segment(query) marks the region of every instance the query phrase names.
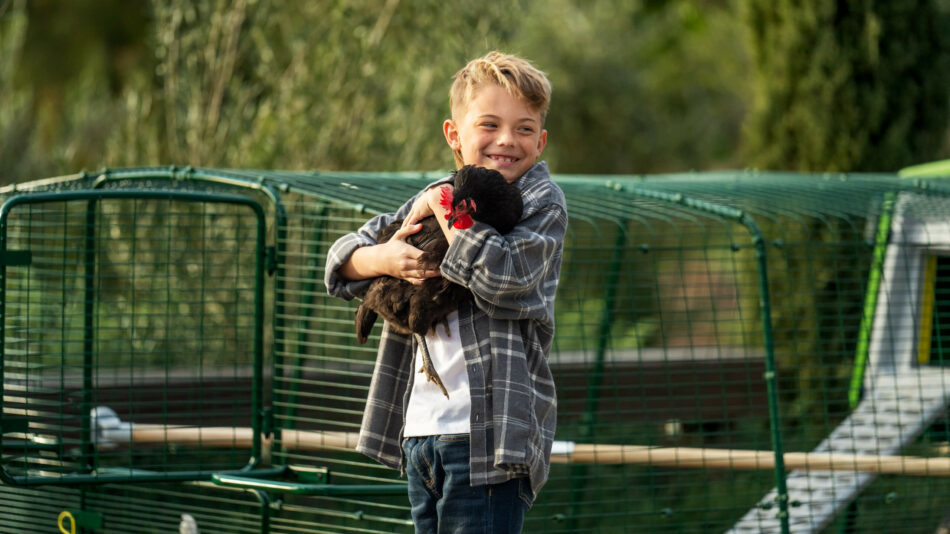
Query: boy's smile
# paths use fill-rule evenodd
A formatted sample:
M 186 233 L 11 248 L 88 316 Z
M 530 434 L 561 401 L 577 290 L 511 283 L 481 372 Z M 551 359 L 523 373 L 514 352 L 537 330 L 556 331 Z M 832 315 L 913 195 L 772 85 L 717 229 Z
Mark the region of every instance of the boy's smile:
M 546 144 L 547 131 L 542 128 L 541 112 L 532 110 L 526 103 L 510 94 L 501 86 L 489 84 L 477 89 L 460 116 L 444 122 L 444 134 L 451 149 L 461 151 L 463 163 L 498 170 L 511 184 L 522 176 L 537 160 Z

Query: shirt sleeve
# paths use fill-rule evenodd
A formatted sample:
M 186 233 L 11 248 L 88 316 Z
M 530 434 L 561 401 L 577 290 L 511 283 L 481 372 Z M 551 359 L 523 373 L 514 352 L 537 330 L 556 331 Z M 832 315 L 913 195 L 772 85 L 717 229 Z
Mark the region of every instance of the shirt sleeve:
M 525 319 L 552 320 L 551 314 L 557 286 L 563 243 L 567 225 L 567 215 L 563 205 L 552 202 L 520 222 L 509 234 L 503 236 L 487 224 L 477 222 L 467 230 L 457 232 L 441 266 L 443 276 L 470 289 L 478 306 L 493 318 L 516 320 Z

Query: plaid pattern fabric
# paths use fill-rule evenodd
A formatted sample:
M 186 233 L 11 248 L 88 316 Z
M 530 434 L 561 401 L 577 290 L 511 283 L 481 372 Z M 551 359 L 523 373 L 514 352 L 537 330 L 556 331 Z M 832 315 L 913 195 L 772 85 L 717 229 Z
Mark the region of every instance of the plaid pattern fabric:
M 550 178 L 546 163 L 538 162 L 517 181 L 525 204 L 521 222 L 504 237 L 482 222 L 456 234 L 441 267 L 443 277 L 470 288 L 475 300 L 459 308 L 459 329 L 469 377 L 471 400 L 471 478 L 473 485 L 493 484 L 528 475 L 535 496 L 547 479 L 556 422 L 556 391 L 547 360 L 554 336 L 554 305 L 567 222 L 564 194 Z M 399 334 L 384 326 L 357 447 L 359 451 L 392 468 L 403 470 L 402 433 L 405 409 L 414 374 L 411 365 L 415 348 L 412 337 Z M 415 197 L 394 213 L 376 216 L 356 231 L 337 240 L 328 253 L 325 282 L 330 294 L 344 299 L 361 298 L 370 281 L 346 281 L 336 276 L 336 271 L 358 247 L 373 245 L 378 231 L 394 220 L 407 216 Z

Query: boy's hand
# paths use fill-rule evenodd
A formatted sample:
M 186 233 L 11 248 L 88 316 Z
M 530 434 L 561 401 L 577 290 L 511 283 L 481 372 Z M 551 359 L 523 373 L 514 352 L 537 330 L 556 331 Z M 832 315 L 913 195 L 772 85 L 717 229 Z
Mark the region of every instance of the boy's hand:
M 395 233 L 389 241 L 376 246 L 378 254 L 377 258 L 381 270 L 390 276 L 406 280 L 415 285 L 421 285 L 426 279 L 442 275 L 437 267 L 433 268 L 430 266 L 420 265 L 418 259 L 422 255 L 422 251 L 406 242 L 407 237 L 421 230 L 422 224 L 414 224 L 410 226 L 404 226 Z
M 403 223 L 403 228 L 414 225 L 426 217 L 434 215 L 438 217 L 444 215 L 445 211 L 440 204 L 442 189 L 447 187 L 451 189 L 452 185 L 444 185 L 437 187 L 433 187 L 427 190 L 417 198 Z

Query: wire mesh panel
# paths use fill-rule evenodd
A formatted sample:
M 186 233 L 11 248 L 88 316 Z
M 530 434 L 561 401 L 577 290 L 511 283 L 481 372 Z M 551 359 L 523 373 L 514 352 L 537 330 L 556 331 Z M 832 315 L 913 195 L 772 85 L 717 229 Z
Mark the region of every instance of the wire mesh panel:
M 178 193 L 91 191 L 17 196 L 6 201 L 2 213 L 4 268 L 2 281 L 3 479 L 22 484 L 207 477 L 211 472 L 245 467 L 255 441 L 249 428 L 260 428 L 258 416 L 261 399 L 254 366 L 261 366 L 263 212 L 247 198 Z
M 737 222 L 649 198 L 621 194 L 600 184 L 562 183 L 568 195 L 570 221 L 556 307 L 558 332 L 550 360 L 558 390 L 558 439 L 585 445 L 635 445 L 643 447 L 736 447 L 769 450 L 768 413 L 759 309 L 744 305 L 759 295 L 750 233 Z M 550 480 L 528 517 L 527 528 L 534 532 L 670 532 L 723 530 L 733 516 L 771 486 L 771 472 L 716 471 L 703 468 L 687 470 L 674 465 L 654 466 L 648 461 L 610 461 L 596 454 L 586 460 L 556 455 Z
M 0 500 L 4 505 L 4 513 L 0 515 L 0 532 L 13 532 L 35 534 L 69 531 L 74 525 L 76 532 L 107 533 L 163 534 L 175 532 L 203 532 L 237 534 L 259 534 L 266 531 L 266 506 L 271 503 L 262 503 L 251 493 L 192 483 L 151 483 L 146 485 L 131 484 L 86 485 L 81 489 L 65 487 L 28 487 L 0 486 Z
M 857 358 L 877 251 L 876 229 L 889 194 L 908 189 L 933 197 L 915 184 L 886 175 L 816 176 L 781 174 L 723 173 L 625 179 L 557 178 L 568 198 L 570 223 L 556 308 L 558 331 L 550 361 L 558 385 L 559 426 L 551 478 L 527 518 L 526 532 L 702 532 L 731 530 L 755 509 L 754 531 L 781 530 L 780 514 L 810 517 L 809 525 L 825 525 L 841 515 L 803 506 L 796 488 L 786 488 L 785 454 L 806 454 L 818 450 L 861 408 L 849 404 Z M 283 270 L 278 280 L 275 388 L 275 427 L 301 431 L 284 433 L 282 462 L 328 465 L 338 476 L 356 481 L 386 482 L 393 474 L 350 453 L 370 377 L 375 343 L 363 348 L 354 343 L 352 313 L 355 305 L 327 298 L 313 282 L 323 277 L 324 253 L 336 238 L 355 229 L 373 213 L 392 210 L 433 178 L 344 174 L 281 174 L 273 179 L 294 193 L 285 197 L 289 224 L 280 244 Z M 300 498 L 299 513 L 311 506 L 313 517 L 390 517 L 393 522 L 407 521 L 406 503 L 377 498 L 347 502 Z M 882 454 L 934 454 L 933 449 L 918 450 L 911 437 L 896 449 L 868 451 L 872 460 Z M 857 495 L 841 486 L 840 495 L 809 495 L 832 508 Z M 921 516 L 913 529 L 929 532 L 934 522 Z M 390 531 L 398 527 L 355 523 L 371 531 Z M 806 482 L 819 491 L 828 483 Z M 939 488 L 938 479 L 928 479 L 931 488 Z
M 556 306 L 557 333 L 549 360 L 558 390 L 558 427 L 550 478 L 526 519 L 526 532 L 934 532 L 947 511 L 950 383 L 947 378 L 950 259 L 950 197 L 937 180 L 926 183 L 889 175 L 807 175 L 782 173 L 725 172 L 643 177 L 555 176 L 567 196 L 569 223 Z M 162 181 L 155 169 L 130 169 L 121 188 L 141 191 L 156 185 L 199 190 L 206 181 L 234 193 L 266 191 L 276 253 L 264 308 L 266 367 L 255 369 L 247 303 L 250 280 L 217 274 L 254 271 L 253 226 L 242 204 L 118 199 L 98 203 L 91 218 L 87 201 L 22 205 L 12 211 L 5 263 L 3 466 L 19 482 L 115 473 L 108 467 L 168 474 L 215 471 L 215 481 L 247 490 L 173 484 L 152 497 L 140 486 L 91 486 L 84 495 L 109 494 L 101 510 L 107 522 L 126 498 L 144 510 L 151 502 L 197 515 L 199 522 L 267 532 L 411 532 L 408 503 L 397 474 L 353 451 L 375 358 L 378 328 L 365 346 L 357 344 L 352 316 L 357 304 L 328 297 L 322 282 L 329 245 L 376 213 L 391 211 L 440 175 L 174 170 Z M 157 445 L 110 438 L 106 449 L 88 412 L 109 405 L 120 419 L 165 433 Z M 218 475 L 267 453 L 280 479 Z M 242 495 L 227 520 L 202 507 L 231 499 Z M 153 397 L 146 398 L 145 375 L 158 376 Z M 232 440 L 227 446 L 209 438 L 222 427 Z M 115 532 L 134 532 L 140 523 L 124 519 Z M 172 528 L 175 516 L 162 510 L 161 526 Z M 17 502 L 21 494 L 6 492 L 0 502 Z M 202 442 L 183 441 L 181 426 Z M 266 415 L 256 420 L 255 397 Z M 174 252 L 180 238 L 188 257 Z M 263 379 L 256 398 L 253 377 Z M 13 224 L 32 213 L 30 224 Z
M 373 486 L 397 485 L 403 488 L 388 495 L 373 494 L 363 495 L 284 496 L 284 504 L 272 522 L 274 532 L 297 532 L 306 526 L 308 532 L 413 532 L 406 491 L 396 473 L 353 451 L 375 360 L 377 337 L 365 346 L 355 343 L 354 306 L 328 296 L 323 282 L 326 253 L 336 239 L 360 226 L 368 216 L 361 206 L 340 200 L 315 200 L 310 190 L 329 197 L 361 190 L 360 200 L 372 199 L 380 184 L 387 183 L 383 196 L 393 209 L 425 185 L 425 181 L 362 180 L 358 186 L 336 178 L 300 184 L 283 197 L 288 218 L 279 239 L 280 262 L 277 274 L 273 399 L 274 425 L 281 433 L 274 450 L 274 462 L 290 465 L 322 466 L 331 472 L 333 484 Z

